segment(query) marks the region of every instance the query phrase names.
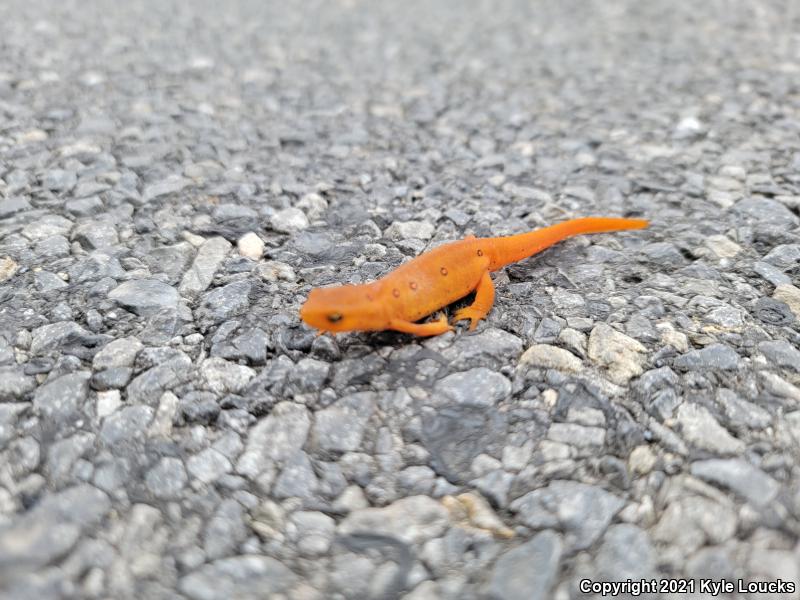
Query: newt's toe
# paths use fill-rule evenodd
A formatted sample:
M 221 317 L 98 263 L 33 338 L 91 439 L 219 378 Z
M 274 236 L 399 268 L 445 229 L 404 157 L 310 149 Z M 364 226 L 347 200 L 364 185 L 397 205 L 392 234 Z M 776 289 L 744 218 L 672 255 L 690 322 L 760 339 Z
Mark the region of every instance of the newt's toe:
M 459 321 L 467 319 L 471 319 L 471 316 L 467 313 L 469 313 L 469 308 L 462 308 L 457 310 L 454 315 L 452 322 L 455 323 Z
M 470 307 L 464 307 L 464 308 L 457 310 L 453 319 L 453 323 L 463 320 L 470 320 L 469 331 L 474 331 L 479 323 L 483 316 L 479 314 Z
M 448 321 L 446 314 L 442 313 L 441 313 L 439 317 L 435 322 L 443 326 L 444 327 L 446 327 L 446 331 L 454 331 L 454 328 Z

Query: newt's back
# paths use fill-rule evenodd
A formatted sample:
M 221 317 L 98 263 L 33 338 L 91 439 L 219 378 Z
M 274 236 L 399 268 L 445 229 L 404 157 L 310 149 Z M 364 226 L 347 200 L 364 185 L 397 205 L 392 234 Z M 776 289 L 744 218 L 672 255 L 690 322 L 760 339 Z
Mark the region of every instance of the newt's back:
M 381 296 L 391 314 L 413 321 L 417 320 L 465 296 L 474 290 L 482 275 L 489 266 L 489 258 L 487 249 L 488 241 L 484 239 L 470 238 L 442 245 L 402 265 L 378 281 L 381 287 Z

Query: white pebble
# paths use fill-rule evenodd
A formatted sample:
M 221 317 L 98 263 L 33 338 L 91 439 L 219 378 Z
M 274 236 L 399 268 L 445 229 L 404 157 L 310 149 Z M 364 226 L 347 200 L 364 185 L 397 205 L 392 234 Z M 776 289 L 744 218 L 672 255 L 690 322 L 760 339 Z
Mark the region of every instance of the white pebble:
M 237 246 L 240 255 L 253 260 L 259 260 L 263 255 L 265 244 L 257 234 L 253 232 L 249 232 L 238 239 Z

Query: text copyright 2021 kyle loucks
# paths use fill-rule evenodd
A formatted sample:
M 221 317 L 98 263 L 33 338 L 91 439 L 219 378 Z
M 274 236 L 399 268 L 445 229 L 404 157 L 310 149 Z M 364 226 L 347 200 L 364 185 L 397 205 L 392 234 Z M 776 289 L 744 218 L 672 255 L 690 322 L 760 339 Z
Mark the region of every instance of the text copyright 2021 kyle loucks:
M 603 596 L 618 596 L 624 594 L 632 596 L 638 596 L 644 594 L 707 594 L 713 596 L 735 593 L 750 594 L 756 593 L 765 594 L 794 594 L 797 588 L 796 582 L 778 579 L 774 580 L 759 580 L 751 581 L 740 579 L 735 580 L 719 579 L 688 579 L 666 578 L 664 579 L 645 579 L 617 581 L 596 581 L 589 579 L 582 579 L 579 583 L 579 592 L 586 593 L 599 594 Z

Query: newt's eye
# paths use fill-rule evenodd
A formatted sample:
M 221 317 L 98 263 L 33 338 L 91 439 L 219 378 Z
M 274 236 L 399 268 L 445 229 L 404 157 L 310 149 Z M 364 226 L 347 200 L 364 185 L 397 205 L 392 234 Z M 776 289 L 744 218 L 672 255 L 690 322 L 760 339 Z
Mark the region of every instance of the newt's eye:
M 332 323 L 336 323 L 342 319 L 342 314 L 337 312 L 334 312 L 327 315 L 327 319 Z

